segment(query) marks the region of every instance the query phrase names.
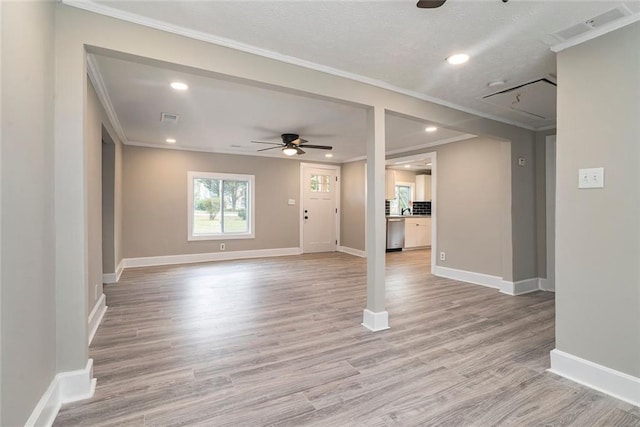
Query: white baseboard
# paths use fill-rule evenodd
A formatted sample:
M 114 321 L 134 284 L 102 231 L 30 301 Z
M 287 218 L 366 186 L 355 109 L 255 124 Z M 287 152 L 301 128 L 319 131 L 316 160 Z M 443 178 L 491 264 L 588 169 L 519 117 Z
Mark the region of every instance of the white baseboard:
M 123 259 L 123 267 L 125 268 L 154 266 L 193 263 L 215 261 L 243 259 L 269 257 L 299 255 L 301 254 L 301 248 L 282 248 L 255 250 L 222 252 L 190 254 L 162 256 L 131 258 L 127 258 Z
M 116 283 L 118 282 L 122 273 L 124 269 L 124 260 L 121 260 L 117 267 L 115 272 L 113 273 L 107 273 L 103 274 L 103 283 L 109 284 Z
M 442 277 L 467 282 L 497 289 L 502 293 L 513 296 L 526 294 L 540 290 L 547 291 L 556 291 L 549 289 L 542 288 L 542 283 L 547 284 L 546 279 L 537 278 L 532 278 L 514 282 L 504 280 L 500 277 L 440 266 L 436 265 L 434 269 L 434 275 Z
M 555 349 L 550 352 L 551 362 L 551 366 L 548 371 L 609 395 L 634 405 L 640 406 L 640 378 L 629 375 L 562 351 Z
M 538 278 L 539 282 L 539 289 L 543 291 L 551 292 L 555 292 L 555 284 L 550 280 L 546 278 Z
M 348 247 L 342 246 L 338 246 L 336 251 L 346 253 L 352 255 L 363 258 L 366 258 L 366 252 L 364 251 Z
M 439 266 L 435 266 L 434 275 L 442 277 L 467 282 L 484 286 L 497 289 L 501 289 L 502 285 L 502 279 L 501 277 L 472 272 L 468 271 Z
M 51 426 L 60 409 L 62 404 L 69 403 L 90 398 L 94 395 L 95 389 L 96 381 L 93 377 L 93 359 L 88 359 L 86 367 L 82 370 L 63 372 L 56 375 L 32 412 L 25 425 L 27 427 Z
M 363 315 L 363 320 L 362 325 L 372 331 L 379 331 L 389 329 L 388 318 L 388 311 L 374 312 L 364 308 Z
M 505 294 L 514 296 L 517 295 L 521 295 L 533 292 L 540 290 L 539 287 L 539 278 L 532 278 L 515 282 L 507 281 L 502 281 L 500 288 L 500 292 Z
M 90 345 L 101 322 L 107 310 L 105 293 L 103 293 L 97 301 L 88 317 L 88 328 L 89 334 L 88 341 L 89 345 Z

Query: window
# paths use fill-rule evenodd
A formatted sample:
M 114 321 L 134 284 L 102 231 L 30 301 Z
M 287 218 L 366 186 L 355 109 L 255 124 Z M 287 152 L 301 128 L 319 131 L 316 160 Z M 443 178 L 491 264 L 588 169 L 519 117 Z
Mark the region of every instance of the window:
M 188 172 L 188 240 L 206 240 L 244 238 L 255 238 L 253 223 L 254 217 L 254 176 L 216 173 Z
M 330 193 L 330 175 L 318 175 L 312 174 L 310 178 L 311 186 L 310 190 L 313 192 Z
M 401 215 L 403 209 L 411 208 L 413 203 L 414 195 L 414 188 L 415 184 L 411 183 L 396 183 L 395 188 L 395 198 L 390 201 L 390 213 L 394 215 Z

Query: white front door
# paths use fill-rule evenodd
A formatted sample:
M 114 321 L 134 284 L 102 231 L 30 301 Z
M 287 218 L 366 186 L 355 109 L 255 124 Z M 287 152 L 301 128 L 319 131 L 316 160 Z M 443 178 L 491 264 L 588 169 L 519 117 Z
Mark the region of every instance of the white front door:
M 332 252 L 337 250 L 337 196 L 338 192 L 337 169 L 332 166 L 326 168 L 319 165 L 302 165 L 302 171 L 302 244 L 303 253 L 322 252 Z

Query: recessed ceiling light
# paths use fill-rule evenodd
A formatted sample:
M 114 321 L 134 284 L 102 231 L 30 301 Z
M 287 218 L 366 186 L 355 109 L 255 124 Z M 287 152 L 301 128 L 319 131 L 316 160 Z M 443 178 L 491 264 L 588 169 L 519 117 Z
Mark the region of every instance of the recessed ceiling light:
M 324 155 L 326 156 L 324 157 L 328 158 L 332 158 L 333 156 L 333 154 L 329 153 Z
M 428 126 L 430 127 L 426 127 L 425 130 L 427 132 L 435 132 L 437 129 L 437 127 L 433 126 Z
M 488 87 L 494 88 L 493 87 L 503 86 L 505 83 L 505 81 L 503 80 L 496 80 L 498 81 L 493 81 L 488 83 Z
M 188 85 L 184 83 L 180 82 L 172 82 L 171 85 L 172 88 L 176 90 L 186 90 L 188 89 Z
M 172 138 L 168 138 L 167 137 L 166 142 L 171 144 L 176 143 L 176 139 Z
M 458 54 L 455 54 L 450 56 L 446 58 L 446 60 L 449 64 L 456 65 L 462 64 L 467 62 L 470 59 L 469 55 L 462 53 Z
M 404 168 L 411 168 L 411 165 L 410 164 L 406 164 L 405 163 Z

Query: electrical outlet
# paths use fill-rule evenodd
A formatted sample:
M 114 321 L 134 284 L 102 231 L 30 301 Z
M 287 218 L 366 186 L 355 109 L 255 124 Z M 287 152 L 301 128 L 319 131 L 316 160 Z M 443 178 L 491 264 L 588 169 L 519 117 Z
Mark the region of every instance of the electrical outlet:
M 587 169 L 579 169 L 578 178 L 578 188 L 604 188 L 604 168 L 591 168 Z
M 440 252 L 440 259 L 441 261 L 445 261 L 446 259 L 446 253 L 444 252 Z
M 221 243 L 220 246 L 220 250 L 223 251 L 226 249 L 225 243 Z

